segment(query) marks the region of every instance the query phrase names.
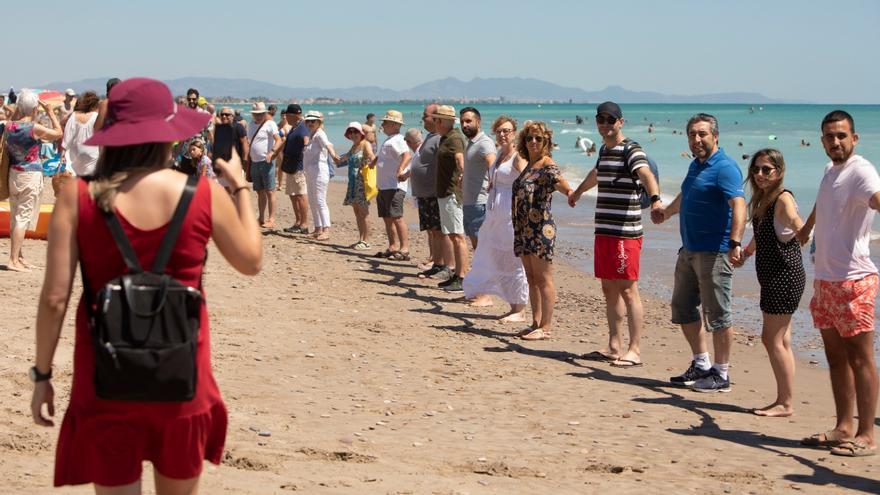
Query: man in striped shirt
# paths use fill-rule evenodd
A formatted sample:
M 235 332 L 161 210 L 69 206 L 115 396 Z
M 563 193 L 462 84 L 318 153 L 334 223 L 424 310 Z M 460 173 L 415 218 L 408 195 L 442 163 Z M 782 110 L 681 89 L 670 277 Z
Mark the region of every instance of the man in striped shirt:
M 642 187 L 646 190 L 651 199 L 652 219 L 662 206 L 657 181 L 649 168 L 646 154 L 638 144 L 627 139 L 622 132 L 624 121 L 621 109 L 615 102 L 604 102 L 597 107 L 596 124 L 603 141 L 596 166 L 568 199 L 572 208 L 584 192 L 598 185 L 595 224 L 594 268 L 596 277 L 601 279 L 609 328 L 609 343 L 607 349 L 592 352 L 584 357 L 610 361 L 613 366 L 632 367 L 641 365 L 640 340 L 643 324 L 643 309 L 638 289 L 639 265 L 643 234 L 640 198 Z M 630 339 L 626 352 L 622 353 L 622 328 L 626 313 Z

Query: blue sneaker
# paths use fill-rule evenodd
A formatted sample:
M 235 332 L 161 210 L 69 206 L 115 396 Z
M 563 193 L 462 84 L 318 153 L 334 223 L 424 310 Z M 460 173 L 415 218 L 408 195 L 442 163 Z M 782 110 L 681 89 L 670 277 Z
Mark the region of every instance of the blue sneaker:
M 694 391 L 707 393 L 722 392 L 730 392 L 731 390 L 729 375 L 727 379 L 721 377 L 720 372 L 714 368 L 710 368 L 708 376 L 707 376 L 698 380 L 693 384 L 692 388 Z
M 697 367 L 695 361 L 692 361 L 688 369 L 683 374 L 676 376 L 670 378 L 670 382 L 676 385 L 685 386 L 691 386 L 698 380 L 707 377 L 709 374 L 710 370 L 703 370 Z

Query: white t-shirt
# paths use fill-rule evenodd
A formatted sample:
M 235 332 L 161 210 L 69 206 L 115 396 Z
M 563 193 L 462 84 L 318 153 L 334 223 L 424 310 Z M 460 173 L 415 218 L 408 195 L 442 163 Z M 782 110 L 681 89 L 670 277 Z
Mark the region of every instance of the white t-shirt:
M 405 141 L 403 135 L 398 133 L 393 136 L 386 138 L 379 150 L 377 162 L 377 185 L 380 190 L 384 190 L 399 189 L 405 191 L 407 190 L 407 181 L 399 182 L 397 179 L 398 170 L 403 154 L 411 151 Z
M 872 164 L 859 155 L 853 155 L 844 165 L 827 164 L 816 200 L 815 240 L 816 244 L 815 261 L 815 279 L 830 281 L 856 280 L 878 272 L 870 258 L 869 244 L 872 223 L 875 212 L 869 205 L 871 197 L 880 190 L 880 177 Z
M 90 175 L 94 173 L 99 154 L 99 147 L 82 144 L 94 134 L 94 126 L 98 113 L 90 112 L 88 120 L 84 123 L 78 122 L 76 114 L 72 114 L 65 125 L 62 144 L 64 149 L 67 150 L 66 155 L 68 162 L 68 170 L 77 176 Z
M 261 126 L 252 121 L 248 125 L 248 138 L 251 143 L 249 155 L 252 162 L 264 162 L 268 153 L 274 145 L 274 138 L 278 132 L 278 128 L 275 122 L 271 120 L 268 120 Z M 259 127 L 259 133 L 256 132 Z M 257 133 L 256 137 L 253 136 Z
M 322 129 L 318 129 L 313 136 L 310 137 L 309 144 L 304 147 L 303 152 L 303 162 L 304 168 L 310 168 L 327 169 L 329 172 L 329 167 L 327 145 L 329 141 L 325 131 Z

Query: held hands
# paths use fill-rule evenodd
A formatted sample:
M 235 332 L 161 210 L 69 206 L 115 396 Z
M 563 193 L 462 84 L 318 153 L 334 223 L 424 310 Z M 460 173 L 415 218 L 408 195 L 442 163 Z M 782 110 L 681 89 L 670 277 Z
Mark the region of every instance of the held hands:
M 583 194 L 579 191 L 577 190 L 573 190 L 568 192 L 568 203 L 570 207 L 574 208 L 579 200 Z
M 741 267 L 745 263 L 746 257 L 743 252 L 742 248 L 739 246 L 731 248 L 728 252 L 728 257 L 731 264 L 735 267 Z
M 652 204 L 651 209 L 650 216 L 652 223 L 657 224 L 661 224 L 666 220 L 665 215 L 665 209 L 662 205 L 662 202 L 659 200 Z
M 35 382 L 32 398 L 31 411 L 35 424 L 42 426 L 51 427 L 55 425 L 51 419 L 55 414 L 54 401 L 54 390 L 50 380 Z M 44 416 L 42 412 L 43 403 L 47 405 L 48 416 Z
M 409 179 L 411 175 L 411 171 L 405 171 L 407 172 L 397 174 L 397 178 L 398 182 L 403 182 Z
M 810 238 L 811 231 L 804 228 L 802 228 L 797 232 L 796 237 L 800 245 L 803 246 L 809 242 Z
M 658 202 L 656 206 L 652 206 L 650 214 L 651 220 L 654 224 L 661 224 L 667 220 L 666 209 Z
M 242 162 L 235 148 L 233 147 L 231 157 L 229 161 L 218 158 L 214 164 L 214 168 L 218 169 L 233 189 L 237 188 L 245 184 L 242 175 Z

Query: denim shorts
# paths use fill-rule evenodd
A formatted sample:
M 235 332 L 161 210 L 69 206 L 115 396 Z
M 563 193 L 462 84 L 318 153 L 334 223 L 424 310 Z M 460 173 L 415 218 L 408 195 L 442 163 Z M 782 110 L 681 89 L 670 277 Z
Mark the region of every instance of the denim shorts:
M 477 204 L 473 205 L 463 205 L 463 221 L 465 234 L 470 237 L 478 237 L 479 230 L 485 219 L 486 213 L 486 204 Z
M 702 316 L 706 330 L 710 332 L 732 327 L 732 316 L 731 309 L 733 268 L 725 253 L 717 252 L 690 252 L 683 248 L 679 252 L 674 275 L 674 285 L 671 303 L 672 322 L 678 324 L 686 324 L 700 321 L 701 317 L 698 307 L 702 307 Z
M 258 191 L 265 190 L 274 191 L 276 187 L 276 173 L 275 164 L 264 161 L 251 162 L 251 175 L 253 182 L 253 187 L 254 191 Z

